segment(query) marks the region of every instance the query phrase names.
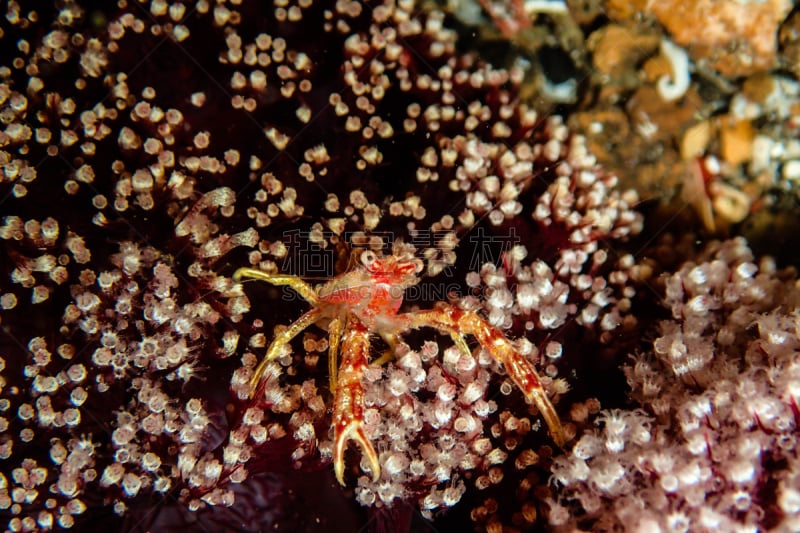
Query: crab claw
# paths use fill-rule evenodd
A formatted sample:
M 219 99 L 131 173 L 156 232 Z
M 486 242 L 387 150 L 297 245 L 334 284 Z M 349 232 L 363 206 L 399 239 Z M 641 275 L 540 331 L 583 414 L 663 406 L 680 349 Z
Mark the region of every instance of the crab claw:
M 333 460 L 335 476 L 341 485 L 345 485 L 344 480 L 344 454 L 348 441 L 353 440 L 360 446 L 369 463 L 369 468 L 372 474 L 373 481 L 377 481 L 380 475 L 380 465 L 377 454 L 365 434 L 359 420 L 351 420 L 341 428 L 337 425 L 335 430 Z
M 554 443 L 562 449 L 566 442 L 566 436 L 558 416 L 536 371 L 531 363 L 515 349 L 512 343 L 499 331 L 473 311 L 466 311 L 444 304 L 430 310 L 407 313 L 397 316 L 397 323 L 400 329 L 405 331 L 426 326 L 431 326 L 450 333 L 453 340 L 462 352 L 469 354 L 470 350 L 464 339 L 464 335 L 472 335 L 486 351 L 497 361 L 502 364 L 508 375 L 525 396 L 527 401 L 535 405 L 548 426 Z
M 367 438 L 363 428 L 364 412 L 364 389 L 361 378 L 368 365 L 369 341 L 369 334 L 365 325 L 359 321 L 350 320 L 345 329 L 341 345 L 341 360 L 334 397 L 333 413 L 334 441 L 333 459 L 335 475 L 340 484 L 344 486 L 344 453 L 349 440 L 355 441 L 361 448 L 368 460 L 373 478 L 376 482 L 380 475 L 380 465 L 376 452 Z

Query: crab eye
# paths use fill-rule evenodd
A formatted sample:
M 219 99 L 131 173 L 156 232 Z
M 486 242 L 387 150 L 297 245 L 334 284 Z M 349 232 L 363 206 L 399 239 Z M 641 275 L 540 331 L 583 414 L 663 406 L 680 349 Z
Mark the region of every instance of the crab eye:
M 375 253 L 369 250 L 367 250 L 361 253 L 360 259 L 362 263 L 368 270 L 372 270 L 373 264 L 376 259 Z

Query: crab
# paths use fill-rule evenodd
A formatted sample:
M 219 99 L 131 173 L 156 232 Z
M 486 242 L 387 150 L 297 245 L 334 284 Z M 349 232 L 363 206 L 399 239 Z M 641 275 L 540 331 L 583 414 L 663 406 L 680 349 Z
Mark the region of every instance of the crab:
M 514 348 L 509 339 L 475 312 L 465 310 L 440 302 L 432 309 L 399 313 L 405 289 L 418 283 L 423 264 L 421 260 L 412 256 L 389 255 L 383 256 L 370 251 L 363 251 L 355 267 L 314 288 L 297 276 L 270 273 L 252 268 L 238 268 L 233 277 L 235 281 L 250 278 L 264 281 L 273 285 L 290 287 L 313 307 L 274 338 L 264 357 L 256 367 L 249 382 L 250 398 L 256 396 L 261 387 L 268 366 L 299 333 L 315 323 L 326 327 L 329 333 L 329 366 L 330 388 L 333 394 L 333 463 L 335 475 L 340 484 L 344 485 L 345 451 L 351 439 L 362 449 L 374 481 L 380 477 L 380 465 L 377 453 L 364 432 L 364 391 L 362 375 L 370 363 L 370 334 L 379 334 L 391 348 L 397 344 L 400 335 L 422 327 L 430 327 L 450 336 L 457 347 L 467 354 L 472 354 L 464 336 L 472 336 L 495 359 L 502 364 L 507 374 L 522 392 L 529 403 L 534 403 L 546 423 L 555 444 L 562 448 L 566 439 L 560 420 L 532 364 Z

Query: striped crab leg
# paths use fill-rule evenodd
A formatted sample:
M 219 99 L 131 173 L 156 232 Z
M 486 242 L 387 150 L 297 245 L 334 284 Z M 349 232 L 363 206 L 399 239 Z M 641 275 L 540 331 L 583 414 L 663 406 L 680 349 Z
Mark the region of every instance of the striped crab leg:
M 238 282 L 245 278 L 257 279 L 271 284 L 277 286 L 289 286 L 311 305 L 315 307 L 319 306 L 319 299 L 313 287 L 297 276 L 271 273 L 253 268 L 243 267 L 236 270 L 233 275 L 233 280 Z
M 290 287 L 315 307 L 305 313 L 297 320 L 291 324 L 280 334 L 275 337 L 269 346 L 264 357 L 255 369 L 249 383 L 250 391 L 250 398 L 255 397 L 265 373 L 269 363 L 279 355 L 284 346 L 290 342 L 302 331 L 322 318 L 322 312 L 320 311 L 318 298 L 313 288 L 300 278 L 293 276 L 277 274 L 271 274 L 254 268 L 239 268 L 233 275 L 234 281 L 240 281 L 245 278 L 257 279 L 277 286 L 286 285 Z
M 423 327 L 432 327 L 449 334 L 455 339 L 463 335 L 472 335 L 492 357 L 503 365 L 508 375 L 525 396 L 527 401 L 535 405 L 548 426 L 552 438 L 556 445 L 563 448 L 566 438 L 560 420 L 541 383 L 539 377 L 532 364 L 515 350 L 511 342 L 499 331 L 474 312 L 466 311 L 447 305 L 442 305 L 434 309 L 411 312 L 397 315 L 400 327 L 405 330 L 416 329 Z M 463 339 L 458 345 L 464 350 Z
M 363 428 L 364 406 L 364 389 L 361 379 L 369 363 L 368 359 L 370 346 L 368 329 L 361 321 L 354 317 L 350 317 L 343 334 L 340 349 L 340 361 L 333 407 L 334 443 L 333 457 L 334 471 L 339 484 L 344 485 L 344 454 L 348 441 L 353 440 L 360 446 L 369 463 L 373 478 L 376 482 L 380 474 L 380 465 L 377 454 L 365 434 Z

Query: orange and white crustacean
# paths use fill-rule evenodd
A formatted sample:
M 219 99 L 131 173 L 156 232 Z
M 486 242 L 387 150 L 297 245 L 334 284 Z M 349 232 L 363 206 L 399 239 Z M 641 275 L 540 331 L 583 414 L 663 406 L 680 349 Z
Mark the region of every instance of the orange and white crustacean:
M 329 332 L 329 364 L 330 386 L 334 394 L 333 413 L 334 434 L 333 461 L 335 474 L 339 483 L 344 484 L 344 454 L 348 441 L 353 440 L 360 446 L 367 459 L 372 476 L 376 481 L 380 473 L 380 464 L 375 450 L 363 430 L 364 404 L 364 390 L 361 378 L 370 361 L 370 334 L 380 334 L 391 346 L 396 344 L 399 335 L 418 328 L 431 327 L 449 335 L 460 349 L 471 353 L 464 336 L 471 335 L 495 359 L 503 365 L 508 375 L 529 401 L 535 404 L 548 426 L 554 442 L 561 447 L 565 442 L 565 435 L 559 419 L 532 364 L 518 352 L 504 335 L 473 311 L 466 311 L 440 302 L 432 309 L 399 313 L 405 289 L 418 283 L 422 264 L 421 259 L 396 255 L 380 256 L 365 250 L 361 255 L 361 264 L 315 288 L 297 276 L 268 273 L 254 268 L 240 268 L 234 274 L 234 279 L 255 278 L 276 285 L 290 286 L 313 307 L 276 336 L 268 348 L 265 357 L 255 369 L 249 383 L 251 397 L 258 392 L 269 363 L 281 353 L 283 347 L 310 325 L 320 322 Z

